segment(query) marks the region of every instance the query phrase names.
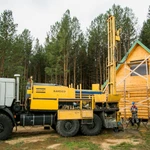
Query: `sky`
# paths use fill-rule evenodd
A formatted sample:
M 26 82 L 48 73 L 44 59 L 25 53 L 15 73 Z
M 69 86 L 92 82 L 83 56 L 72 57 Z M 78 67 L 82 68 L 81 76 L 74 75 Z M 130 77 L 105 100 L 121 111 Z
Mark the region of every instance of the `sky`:
M 39 39 L 41 44 L 43 44 L 45 40 L 46 36 L 46 33 L 50 30 L 50 26 L 55 24 L 56 21 L 60 21 L 63 15 L 67 9 L 69 9 L 72 17 L 74 16 L 77 17 L 81 25 L 81 29 L 85 32 L 86 30 L 90 25 L 92 20 L 94 20 L 99 14 L 104 13 L 110 8 L 111 8 L 113 4 L 120 5 L 121 5 L 122 8 L 127 7 L 132 8 L 133 12 L 138 19 L 139 28 L 141 28 L 143 23 L 147 18 L 148 8 L 150 4 L 150 0 L 97 0 L 0 0 L 0 13 L 7 9 L 8 10 L 12 10 L 13 14 L 14 22 L 18 24 L 18 34 L 20 34 L 25 28 L 30 30 L 33 37 Z

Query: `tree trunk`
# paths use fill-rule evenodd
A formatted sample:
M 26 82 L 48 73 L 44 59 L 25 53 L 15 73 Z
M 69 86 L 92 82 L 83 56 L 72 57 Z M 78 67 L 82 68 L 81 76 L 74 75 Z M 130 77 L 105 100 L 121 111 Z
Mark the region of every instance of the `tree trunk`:
M 101 65 L 100 61 L 101 63 L 100 59 L 101 60 L 99 55 L 99 81 L 101 85 L 102 83 L 102 72 L 101 68 L 102 69 Z
M 40 84 L 41 80 L 41 70 L 39 65 L 38 70 L 38 81 Z
M 80 73 L 80 84 L 83 84 L 83 78 L 82 80 L 83 73 L 82 66 L 81 64 Z
M 64 53 L 64 85 L 67 86 L 68 72 L 68 51 L 66 50 L 67 51 L 65 55 L 65 50 Z
M 74 87 L 76 87 L 76 57 L 75 55 L 74 62 Z
M 0 77 L 3 77 L 4 73 L 4 61 L 5 59 L 4 50 L 3 53 L 1 56 L 2 56 L 1 60 L 0 71 Z

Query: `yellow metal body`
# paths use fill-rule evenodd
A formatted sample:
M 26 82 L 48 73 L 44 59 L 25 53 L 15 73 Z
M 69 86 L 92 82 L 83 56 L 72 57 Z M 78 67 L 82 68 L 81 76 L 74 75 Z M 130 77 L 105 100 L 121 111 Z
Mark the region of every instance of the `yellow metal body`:
M 72 99 L 60 99 L 57 101 L 62 102 L 72 102 L 77 101 L 75 102 L 79 103 L 79 107 L 77 108 L 71 107 L 73 108 L 63 109 L 58 109 L 58 113 L 57 118 L 59 120 L 64 120 L 68 119 L 69 120 L 73 119 L 74 120 L 79 119 L 83 120 L 81 119 L 93 119 L 93 114 L 94 110 L 93 112 L 95 105 L 94 99 L 92 96 L 92 99 L 76 99 L 78 98 Z M 86 106 L 88 103 L 89 107 L 85 109 L 83 106 L 85 106 L 84 102 L 85 103 L 86 102 Z
M 34 97 L 32 98 L 37 98 L 35 97 L 42 98 L 75 98 L 75 89 L 66 87 L 67 86 L 52 86 L 38 85 L 34 85 L 33 88 L 33 95 Z
M 35 98 L 32 100 L 31 101 L 30 109 L 33 110 L 58 110 L 58 100 L 56 99 L 51 99 L 53 100 L 49 99 L 46 100 L 42 99 L 38 100 L 40 99 L 35 99 Z
M 106 94 L 102 94 L 100 95 L 94 95 L 95 99 L 95 103 L 97 103 L 102 102 L 102 103 L 106 102 Z
M 75 89 L 73 88 L 69 88 L 65 86 L 49 86 L 45 84 L 39 85 L 35 85 L 33 84 L 31 88 L 28 91 L 27 89 L 27 94 L 29 94 L 31 95 L 29 99 L 30 101 L 30 110 L 39 111 L 56 111 L 57 113 L 57 118 L 58 120 L 75 119 L 92 119 L 93 117 L 93 110 L 95 105 L 93 96 L 92 98 L 80 99 L 82 98 L 75 98 Z M 66 107 L 63 108 L 59 108 L 60 104 L 64 104 L 64 107 L 65 105 L 65 103 L 71 103 L 71 105 L 66 105 Z M 75 108 L 72 104 L 75 102 L 79 104 L 79 108 Z M 82 107 L 86 105 L 88 105 L 88 109 L 86 109 Z
M 116 33 L 115 26 L 115 17 L 110 15 L 107 21 L 108 33 L 108 67 L 107 65 L 108 71 L 108 90 L 105 94 L 95 95 L 94 94 L 95 99 L 95 103 L 102 103 L 102 105 L 100 106 L 106 105 L 104 106 L 108 109 L 114 105 L 115 103 L 115 107 L 118 108 L 119 108 L 119 103 L 121 96 L 117 94 L 116 93 L 116 60 L 115 56 L 116 52 L 116 41 L 120 41 L 119 33 L 120 31 L 119 29 Z M 118 118 L 119 118 L 117 114 L 116 119 L 119 120 Z
M 100 85 L 98 84 L 92 84 L 92 90 L 99 91 L 100 89 Z
M 115 27 L 115 18 L 114 16 L 110 16 L 107 21 L 108 33 L 108 67 L 107 65 L 108 69 L 108 90 L 106 94 L 94 95 L 95 99 L 95 102 L 98 103 L 102 102 L 103 103 L 107 103 L 114 102 L 118 103 L 121 97 L 120 95 L 116 94 L 116 60 L 115 56 L 116 50 L 116 41 L 120 41 L 120 39 L 119 35 L 120 29 L 116 32 Z
M 121 97 L 120 95 L 116 94 L 116 41 L 120 41 L 120 35 L 119 37 L 120 28 L 117 32 L 115 29 L 115 17 L 113 16 L 109 16 L 108 21 L 107 19 L 108 35 L 108 67 L 107 65 L 108 69 L 108 95 L 107 93 L 104 97 L 104 95 L 100 95 L 98 99 L 101 100 L 105 101 L 106 99 L 106 102 L 119 102 L 119 101 Z
M 108 96 L 108 100 L 106 101 L 111 102 L 119 102 L 119 101 L 121 97 L 121 95 L 117 94 L 109 94 Z
M 38 85 L 33 85 L 31 89 L 33 90 L 31 91 L 32 90 L 28 90 L 28 93 L 31 93 L 31 97 L 30 108 L 32 110 L 58 110 L 58 99 L 61 98 L 75 98 L 75 89 L 66 87 L 67 86 L 54 86 Z
M 108 67 L 107 65 L 108 69 L 108 94 L 106 96 L 106 100 L 108 107 L 109 105 L 109 103 L 117 103 L 117 107 L 119 108 L 119 102 L 121 98 L 121 95 L 117 94 L 116 93 L 116 50 L 117 50 L 116 46 L 116 42 L 119 41 L 120 41 L 120 35 L 119 37 L 120 31 L 122 29 L 120 29 L 116 31 L 115 22 L 115 17 L 113 16 L 109 16 L 108 21 L 107 19 L 108 39 Z M 121 120 L 120 119 L 120 115 L 118 112 L 116 117 L 117 121 Z
M 44 84 L 41 84 L 37 85 L 32 83 L 34 82 L 31 82 L 31 88 L 26 92 L 31 95 L 30 96 L 29 101 L 30 99 L 30 110 L 37 111 L 35 110 L 42 111 L 53 111 L 57 112 L 57 118 L 58 120 L 79 119 L 93 119 L 93 114 L 96 107 L 96 103 L 118 103 L 120 96 L 116 94 L 116 70 L 115 51 L 115 47 L 116 39 L 119 40 L 118 34 L 116 37 L 115 34 L 115 20 L 113 16 L 110 16 L 108 20 L 108 60 L 109 80 L 109 94 L 95 94 L 93 98 L 92 94 L 85 98 L 82 98 L 81 89 L 81 84 L 80 87 L 80 94 L 79 98 L 76 98 L 75 93 L 75 89 L 71 87 L 61 86 L 52 86 Z M 95 84 L 93 85 L 92 86 L 92 90 L 99 91 L 99 84 Z M 77 103 L 79 107 L 74 107 L 73 103 Z M 109 104 L 105 105 L 106 109 L 108 105 L 109 109 Z M 59 107 L 62 105 L 64 107 Z
M 92 119 L 93 117 L 93 110 L 92 109 L 90 110 L 58 110 L 58 120 L 65 120 L 68 119 L 66 120 L 73 119 Z
M 109 94 L 116 94 L 116 60 L 115 56 L 116 46 L 116 38 L 115 23 L 115 18 L 114 16 L 110 16 L 107 21 L 108 33 L 108 81 L 109 87 L 108 85 Z
M 119 102 L 119 101 L 121 97 L 121 95 L 117 94 L 107 94 L 109 95 L 103 94 L 99 94 L 101 95 L 95 95 L 94 98 L 95 96 L 95 100 L 96 104 L 98 102 L 106 103 L 104 102 Z

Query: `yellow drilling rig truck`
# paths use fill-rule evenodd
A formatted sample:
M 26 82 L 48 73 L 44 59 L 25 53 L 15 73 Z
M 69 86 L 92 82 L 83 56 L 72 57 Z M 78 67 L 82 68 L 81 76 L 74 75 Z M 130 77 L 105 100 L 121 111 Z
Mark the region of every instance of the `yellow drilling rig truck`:
M 96 135 L 100 133 L 103 127 L 108 128 L 117 128 L 118 126 L 117 113 L 119 109 L 118 104 L 120 96 L 116 94 L 115 79 L 116 62 L 115 61 L 115 49 L 116 41 L 120 38 L 116 36 L 115 27 L 115 18 L 112 16 L 110 16 L 107 21 L 108 27 L 108 71 L 109 75 L 108 82 L 108 93 L 104 95 L 101 91 L 87 90 L 77 90 L 71 87 L 62 86 L 54 85 L 43 83 L 33 83 L 32 77 L 26 89 L 27 93 L 26 97 L 25 102 L 21 103 L 19 99 L 19 76 L 21 75 L 16 74 L 14 78 L 0 78 L 0 140 L 4 140 L 8 139 L 11 135 L 14 127 L 21 126 L 29 126 L 42 125 L 44 126 L 49 125 L 55 130 L 62 136 L 66 137 L 75 136 L 78 132 L 80 130 L 82 134 L 91 136 L 92 135 Z M 86 92 L 87 97 L 83 97 L 84 92 Z

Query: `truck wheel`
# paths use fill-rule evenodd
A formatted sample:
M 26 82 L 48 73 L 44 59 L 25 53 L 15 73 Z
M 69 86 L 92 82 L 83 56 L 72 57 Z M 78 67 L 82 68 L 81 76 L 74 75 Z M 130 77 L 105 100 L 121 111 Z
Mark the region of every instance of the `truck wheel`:
M 94 135 L 98 135 L 101 131 L 102 127 L 102 121 L 98 115 L 94 114 L 93 123 L 91 124 L 81 124 L 81 130 L 82 134 L 90 136 Z
M 0 114 L 0 140 L 5 140 L 9 138 L 12 133 L 13 127 L 13 126 L 12 122 L 10 118 L 4 114 Z
M 76 135 L 79 130 L 79 121 L 77 120 L 59 120 L 61 121 L 57 121 L 56 130 L 61 136 L 67 137 L 71 137 Z

